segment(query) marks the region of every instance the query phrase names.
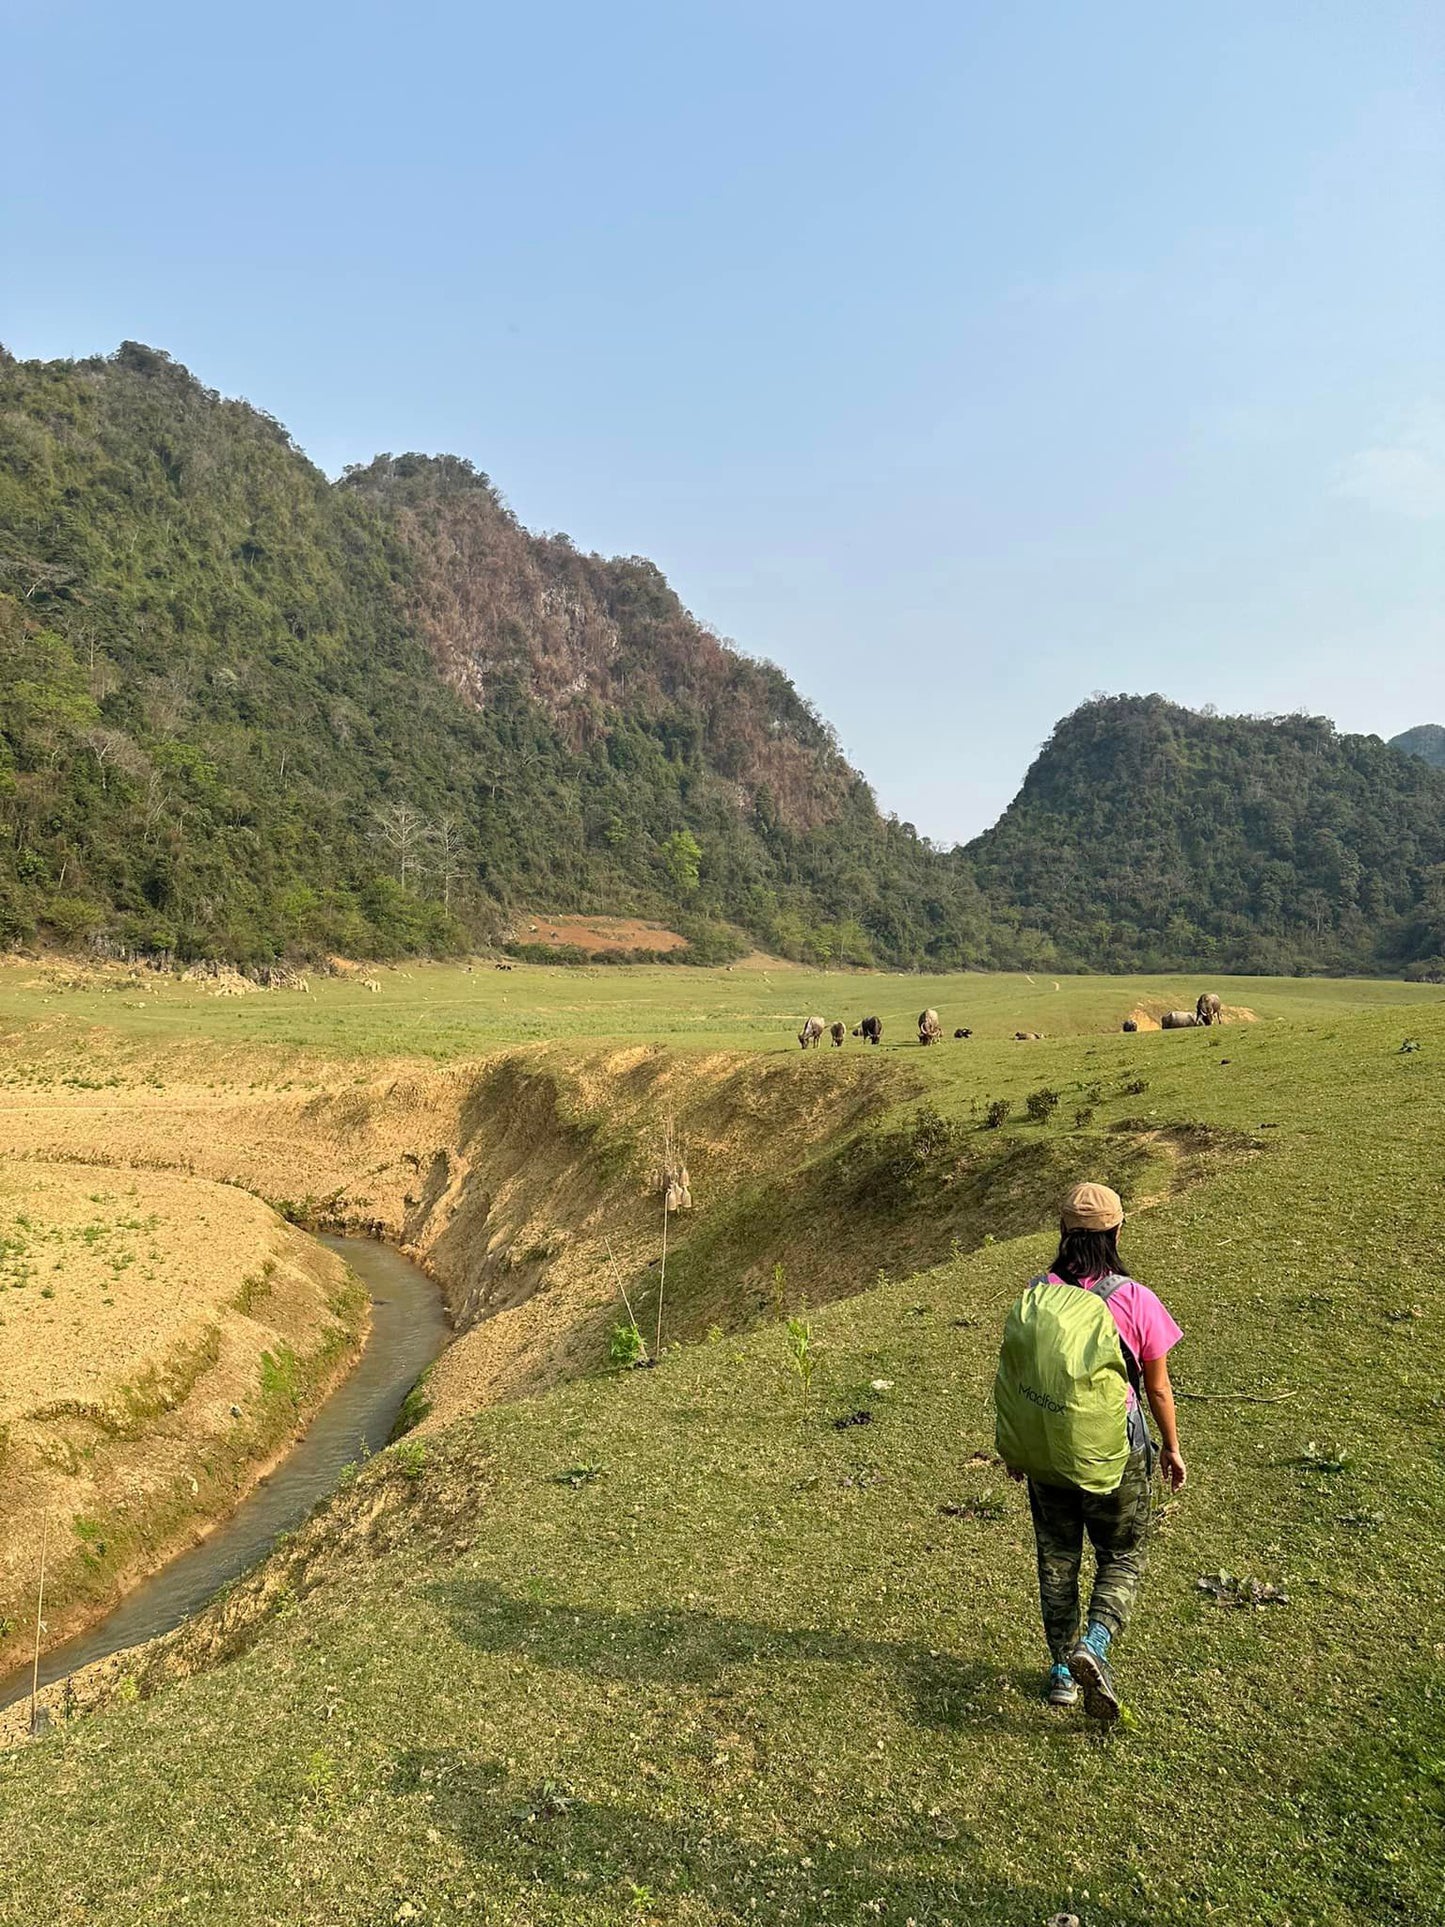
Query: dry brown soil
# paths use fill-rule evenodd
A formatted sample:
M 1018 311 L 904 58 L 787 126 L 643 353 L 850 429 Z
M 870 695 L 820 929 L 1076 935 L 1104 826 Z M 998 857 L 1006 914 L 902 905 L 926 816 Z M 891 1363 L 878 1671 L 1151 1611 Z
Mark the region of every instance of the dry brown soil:
M 636 1280 L 657 1253 L 659 1225 L 646 1147 L 657 1118 L 674 1116 L 701 1211 L 741 1181 L 776 1172 L 782 1142 L 788 1163 L 907 1090 L 907 1074 L 895 1061 L 858 1056 L 829 1066 L 802 1102 L 790 1064 L 771 1064 L 752 1053 L 723 1051 L 681 1058 L 653 1045 L 590 1051 L 584 1058 L 561 1046 L 511 1047 L 493 1057 L 433 1067 L 404 1061 L 343 1068 L 284 1053 L 285 1077 L 269 1083 L 265 1053 L 169 1050 L 156 1070 L 134 1054 L 110 1056 L 98 1034 L 90 1052 L 93 1071 L 115 1073 L 105 1090 L 14 1089 L 0 1098 L 0 1156 L 94 1160 L 113 1171 L 162 1170 L 228 1181 L 313 1223 L 381 1234 L 419 1262 L 440 1284 L 459 1332 L 432 1374 L 433 1423 L 539 1387 L 599 1361 L 619 1303 L 610 1250 L 627 1278 Z M 820 1255 L 816 1300 L 828 1297 Z
M 523 913 L 517 917 L 509 932 L 511 940 L 520 943 L 578 947 L 591 951 L 626 952 L 641 949 L 668 951 L 686 947 L 686 939 L 665 925 L 635 918 L 566 916 L 549 917 L 544 915 Z
M 228 1186 L 174 1173 L 12 1157 L 0 1170 L 0 1629 L 0 1671 L 31 1640 L 43 1521 L 48 1517 L 48 1644 L 98 1615 L 124 1586 L 229 1510 L 290 1439 L 360 1346 L 365 1311 L 345 1265 L 253 1197 Z

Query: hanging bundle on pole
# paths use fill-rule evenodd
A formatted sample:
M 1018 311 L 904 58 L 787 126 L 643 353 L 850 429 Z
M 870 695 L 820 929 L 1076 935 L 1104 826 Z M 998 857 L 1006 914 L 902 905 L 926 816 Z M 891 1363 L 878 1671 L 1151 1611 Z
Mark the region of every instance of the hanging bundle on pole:
M 670 1118 L 665 1126 L 662 1162 L 655 1181 L 655 1189 L 663 1196 L 665 1216 L 693 1208 L 689 1173 L 677 1146 L 672 1122 Z

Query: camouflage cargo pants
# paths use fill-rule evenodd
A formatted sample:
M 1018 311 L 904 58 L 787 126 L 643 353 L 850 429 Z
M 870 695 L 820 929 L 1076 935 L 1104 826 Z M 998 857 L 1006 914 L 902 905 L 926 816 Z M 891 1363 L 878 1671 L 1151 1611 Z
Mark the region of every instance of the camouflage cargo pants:
M 1040 1596 L 1045 1634 L 1053 1661 L 1061 1663 L 1081 1632 L 1079 1579 L 1086 1531 L 1095 1553 L 1096 1569 L 1087 1620 L 1101 1622 L 1117 1636 L 1126 1628 L 1142 1579 L 1150 1520 L 1152 1463 L 1144 1451 L 1134 1451 L 1117 1491 L 1101 1496 L 1072 1487 L 1057 1487 L 1029 1480 L 1028 1487 L 1037 1547 Z

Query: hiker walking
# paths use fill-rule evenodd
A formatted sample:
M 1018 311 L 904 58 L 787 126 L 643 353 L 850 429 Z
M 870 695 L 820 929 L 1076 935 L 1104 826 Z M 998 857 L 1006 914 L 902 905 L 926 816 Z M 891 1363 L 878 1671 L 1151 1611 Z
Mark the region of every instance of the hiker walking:
M 1157 1296 L 1123 1272 L 1117 1241 L 1125 1214 L 1117 1193 L 1099 1183 L 1081 1183 L 1062 1202 L 1059 1249 L 1050 1271 L 1033 1279 L 1007 1319 L 995 1385 L 998 1451 L 1012 1478 L 1026 1479 L 1036 1540 L 1043 1626 L 1052 1662 L 1045 1696 L 1051 1705 L 1072 1706 L 1082 1693 L 1086 1714 L 1110 1722 L 1120 1713 L 1108 1662 L 1110 1642 L 1125 1630 L 1143 1577 L 1155 1452 L 1141 1400 L 1141 1386 L 1162 1438 L 1161 1468 L 1172 1491 L 1183 1487 L 1187 1474 L 1179 1443 L 1166 1356 L 1183 1333 Z M 1081 1632 L 1079 1582 L 1085 1532 L 1094 1548 L 1096 1568 L 1086 1624 Z

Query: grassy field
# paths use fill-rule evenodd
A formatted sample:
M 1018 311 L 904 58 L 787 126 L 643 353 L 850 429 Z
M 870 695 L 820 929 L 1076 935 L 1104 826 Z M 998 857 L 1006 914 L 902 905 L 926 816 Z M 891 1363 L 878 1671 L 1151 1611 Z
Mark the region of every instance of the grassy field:
M 376 972 L 377 993 L 365 990 L 363 978 L 312 978 L 309 993 L 287 990 L 232 997 L 154 974 L 41 971 L 22 962 L 0 964 L 0 1038 L 17 1054 L 101 1027 L 108 1036 L 142 1054 L 162 1045 L 200 1040 L 222 1055 L 272 1047 L 310 1061 L 393 1056 L 446 1060 L 483 1054 L 502 1046 L 560 1039 L 661 1042 L 676 1048 L 797 1049 L 796 1032 L 808 1014 L 855 1024 L 866 1014 L 883 1018 L 885 1051 L 916 1051 L 916 1018 L 926 1004 L 938 1009 L 950 1042 L 955 1028 L 970 1027 L 978 1040 L 1011 1039 L 1015 1030 L 1034 1030 L 1055 1038 L 1117 1029 L 1135 1005 L 1192 1008 L 1201 982 L 1178 977 L 1067 977 L 1059 979 L 977 973 L 921 978 L 753 967 L 707 970 L 677 966 L 565 968 L 516 964 L 510 971 L 431 964 Z M 1210 981 L 1228 1004 L 1308 1022 L 1367 1008 L 1430 1009 L 1441 1001 L 1440 989 L 1381 980 L 1327 980 L 1230 977 Z M 850 1036 L 847 1050 L 869 1048 Z
M 1124 1143 L 1210 1153 L 1173 1188 L 1140 1161 L 1125 1252 L 1186 1328 L 1175 1362 L 1190 1485 L 1160 1516 L 1143 1609 L 1119 1656 L 1129 1723 L 1107 1738 L 1044 1706 L 1027 1508 L 991 1459 L 989 1385 L 1004 1308 L 1049 1249 L 1044 1234 L 1006 1235 L 813 1311 L 795 1224 L 782 1306 L 808 1325 L 818 1364 L 807 1399 L 780 1322 L 670 1350 L 654 1372 L 598 1375 L 407 1440 L 373 1462 L 221 1611 L 136 1667 L 109 1709 L 0 1758 L 0 1920 L 115 1925 L 241 1921 L 315 1927 L 424 1923 L 870 1923 L 1038 1927 L 1063 1910 L 1092 1927 L 1344 1927 L 1445 1922 L 1445 1334 L 1439 1278 L 1445 995 L 1397 985 L 1225 979 L 1216 988 L 1260 1020 L 1214 1032 L 1119 1036 L 1132 1006 L 1193 1001 L 1179 981 L 853 978 L 665 970 L 388 976 L 379 995 L 345 985 L 239 1000 L 0 987 L 17 1103 L 88 1035 L 138 1066 L 164 1047 L 224 1066 L 258 1049 L 328 1061 L 463 1056 L 544 1037 L 791 1051 L 778 1070 L 805 1103 L 845 1068 L 789 1042 L 801 1014 L 881 1015 L 916 1084 L 873 1129 L 910 1129 L 916 1156 L 849 1202 L 868 1238 L 910 1250 L 916 1214 L 1010 1148 L 1022 1172 L 1108 1166 Z M 1281 1586 L 1288 1602 L 1253 1611 L 1221 1605 L 1197 1582 L 1222 1572 Z M 975 1040 L 921 1053 L 910 1024 L 925 999 Z M 981 1113 L 997 1099 L 1011 1112 L 996 1132 Z M 711 1203 L 687 1235 L 708 1246 Z M 209 1654 L 226 1662 L 159 1685 Z

